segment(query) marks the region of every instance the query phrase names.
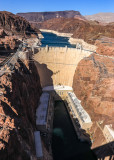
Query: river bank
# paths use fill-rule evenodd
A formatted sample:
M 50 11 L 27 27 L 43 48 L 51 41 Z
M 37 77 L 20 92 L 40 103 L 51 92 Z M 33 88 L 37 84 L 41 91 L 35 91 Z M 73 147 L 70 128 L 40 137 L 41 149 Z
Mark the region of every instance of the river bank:
M 73 34 L 69 33 L 61 33 L 53 30 L 41 29 L 39 30 L 42 32 L 47 32 L 52 33 L 58 35 L 56 36 L 66 37 L 70 38 Z
M 95 45 L 90 44 L 86 42 L 82 39 L 78 39 L 70 37 L 69 40 L 70 45 L 71 44 L 75 44 L 76 45 L 78 43 L 80 43 L 84 49 L 94 51 L 95 52 L 97 48 Z
M 38 34 L 39 39 L 43 39 L 45 37 L 41 34 L 42 33 Z

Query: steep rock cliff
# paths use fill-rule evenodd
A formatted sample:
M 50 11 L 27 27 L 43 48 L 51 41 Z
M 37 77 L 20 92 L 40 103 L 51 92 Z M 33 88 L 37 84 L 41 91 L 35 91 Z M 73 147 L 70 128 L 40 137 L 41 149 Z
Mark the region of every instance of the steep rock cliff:
M 94 112 L 99 114 L 106 115 L 110 117 L 113 117 L 114 113 L 113 109 L 114 95 L 113 85 L 114 83 L 114 73 L 113 69 L 114 63 L 113 59 L 108 58 L 104 57 L 99 57 L 101 56 L 97 55 L 94 54 L 89 57 L 84 59 L 79 63 L 75 73 L 74 78 L 73 87 L 77 96 L 81 99 L 84 106 L 89 107 L 94 110 Z
M 4 38 L 0 38 L 0 56 L 1 56 L 4 55 L 2 56 L 8 55 L 11 51 L 12 53 L 16 51 L 16 49 L 20 46 L 18 45 L 22 42 L 15 36 L 5 36 Z
M 97 47 L 97 48 L 96 52 L 102 55 L 110 56 L 114 56 L 114 38 L 102 37 L 101 39 L 97 40 L 96 40 L 95 44 Z
M 109 124 L 113 124 L 114 126 L 113 116 L 114 118 L 114 71 L 113 69 L 114 63 L 113 59 L 93 54 L 90 56 L 80 61 L 75 72 L 73 82 L 73 88 L 76 95 L 81 101 L 82 104 L 85 109 L 89 114 L 92 120 L 93 124 L 91 131 L 93 137 L 93 141 L 92 148 L 97 147 L 102 145 L 107 142 L 106 141 L 103 135 L 103 134 L 97 125 L 97 122 L 102 122 L 102 126 L 104 129 L 104 125 Z
M 39 30 L 38 29 L 36 30 L 33 28 L 32 27 L 28 21 L 21 17 L 13 14 L 9 12 L 5 11 L 1 11 L 0 14 L 0 28 L 6 30 L 8 34 L 16 34 L 28 36 L 32 35 L 32 32 L 38 32 L 39 34 Z
M 21 42 L 24 38 L 38 38 L 38 34 L 41 32 L 39 30 L 32 27 L 28 21 L 21 17 L 13 14 L 9 12 L 5 11 L 1 11 L 0 14 L 0 58 L 5 56 L 9 56 L 9 54 L 15 52 Z
M 35 151 L 34 139 L 34 135 L 33 134 L 36 129 L 35 120 L 35 111 L 38 104 L 39 98 L 41 93 L 41 89 L 39 76 L 37 72 L 37 70 L 33 62 L 29 63 L 26 62 L 26 65 L 20 60 L 19 59 L 15 66 L 13 73 L 7 73 L 0 77 L 0 159 L 3 160 L 36 160 Z

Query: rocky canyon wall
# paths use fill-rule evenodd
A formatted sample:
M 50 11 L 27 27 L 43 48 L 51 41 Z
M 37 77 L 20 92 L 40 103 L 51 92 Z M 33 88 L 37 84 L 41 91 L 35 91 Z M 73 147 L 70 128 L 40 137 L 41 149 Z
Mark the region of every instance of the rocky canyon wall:
M 101 131 L 97 125 L 99 121 L 102 123 L 101 128 L 104 128 L 104 125 L 108 124 L 112 124 L 114 127 L 114 120 L 113 122 L 114 112 L 114 71 L 113 69 L 114 63 L 113 59 L 109 58 L 110 57 L 105 57 L 93 54 L 86 58 L 80 61 L 77 67 L 74 75 L 73 84 L 73 88 L 76 95 L 82 102 L 82 104 L 92 119 L 93 125 L 91 132 L 91 133 L 93 137 L 93 141 L 92 148 L 97 147 L 102 145 L 106 142 Z
M 36 108 L 38 104 L 39 98 L 41 93 L 41 89 L 39 76 L 35 66 L 33 62 L 28 63 L 28 62 L 25 63 L 20 60 L 18 60 L 13 71 L 13 73 L 10 72 L 5 74 L 1 77 L 0 78 L 0 159 L 3 160 L 36 160 L 35 146 L 34 141 L 34 131 L 36 130 L 35 119 L 35 114 Z

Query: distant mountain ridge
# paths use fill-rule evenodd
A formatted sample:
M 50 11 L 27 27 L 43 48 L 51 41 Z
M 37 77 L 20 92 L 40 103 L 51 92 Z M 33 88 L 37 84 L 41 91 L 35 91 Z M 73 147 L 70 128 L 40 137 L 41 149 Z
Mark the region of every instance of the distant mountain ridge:
M 104 23 L 109 23 L 114 22 L 114 13 L 109 12 L 105 12 L 103 13 L 99 13 L 91 15 L 88 15 L 84 17 L 88 20 L 94 20 Z
M 21 13 L 17 13 L 17 15 L 18 15 L 25 18 L 26 20 L 36 22 L 42 22 L 50 19 L 57 18 L 62 18 L 60 17 L 67 18 L 74 18 L 78 17 L 84 19 L 85 19 L 80 13 L 79 11 L 70 10 L 68 11 L 58 11 L 52 12 L 54 11 L 50 12 L 35 12 Z

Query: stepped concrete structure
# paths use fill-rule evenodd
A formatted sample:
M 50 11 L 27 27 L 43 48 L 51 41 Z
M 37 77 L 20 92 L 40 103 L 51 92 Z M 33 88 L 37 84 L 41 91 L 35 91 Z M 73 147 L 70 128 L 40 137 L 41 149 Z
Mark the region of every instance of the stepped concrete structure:
M 72 87 L 73 79 L 76 68 L 79 62 L 84 58 L 89 56 L 92 52 L 81 49 L 62 47 L 49 47 L 48 46 L 44 47 L 38 48 L 38 51 L 34 56 L 35 63 L 37 67 L 39 75 L 40 75 L 40 79 L 42 87 L 50 86 L 54 86 L 61 85 L 68 86 Z

